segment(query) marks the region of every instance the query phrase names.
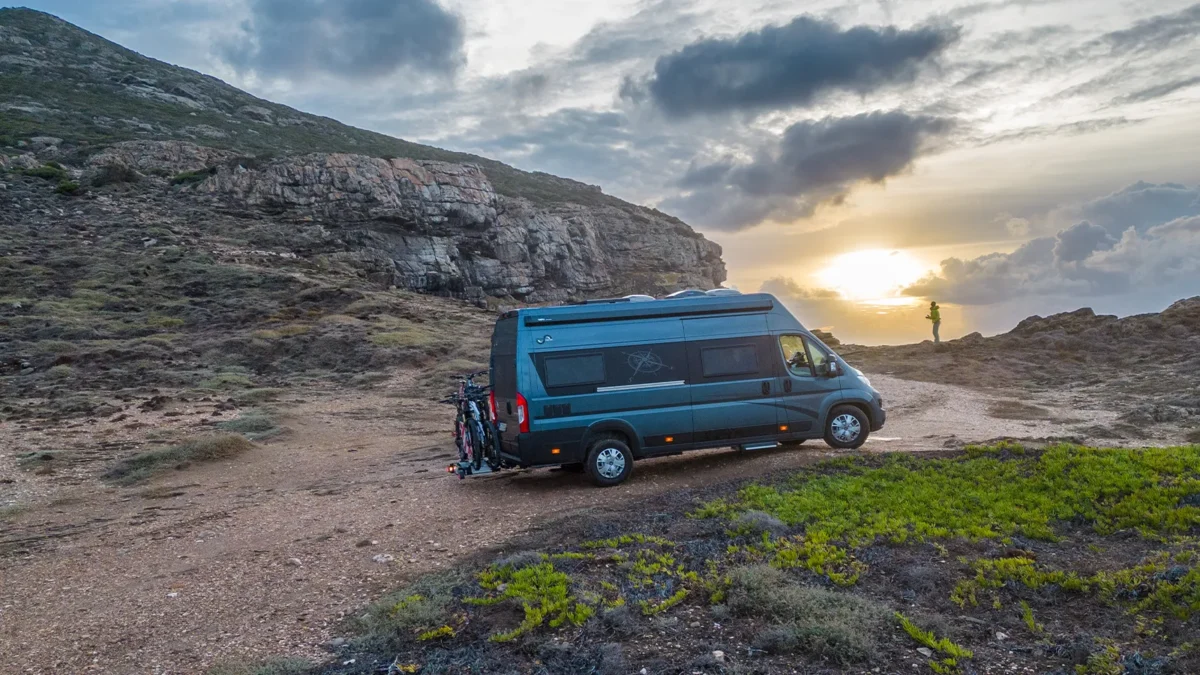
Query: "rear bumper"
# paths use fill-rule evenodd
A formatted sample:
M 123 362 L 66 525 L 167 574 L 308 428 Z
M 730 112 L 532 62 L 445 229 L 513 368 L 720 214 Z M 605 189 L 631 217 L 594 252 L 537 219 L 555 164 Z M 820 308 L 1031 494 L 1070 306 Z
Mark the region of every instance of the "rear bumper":
M 501 443 L 501 453 L 506 460 L 524 468 L 584 462 L 582 443 L 583 430 L 570 429 L 559 431 L 548 431 L 533 433 L 521 433 L 511 438 L 503 437 Z

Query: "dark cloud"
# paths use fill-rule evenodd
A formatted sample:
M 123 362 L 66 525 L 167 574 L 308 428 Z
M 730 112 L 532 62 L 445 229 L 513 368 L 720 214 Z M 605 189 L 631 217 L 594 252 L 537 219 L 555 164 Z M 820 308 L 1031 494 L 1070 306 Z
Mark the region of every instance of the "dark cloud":
M 1104 228 L 1094 225 L 1087 221 L 1083 221 L 1058 233 L 1053 251 L 1055 259 L 1060 262 L 1067 263 L 1077 262 L 1085 260 L 1093 253 L 1099 250 L 1106 250 L 1112 247 L 1115 241 Z
M 878 183 L 907 170 L 918 156 L 931 149 L 932 142 L 952 127 L 951 120 L 892 111 L 800 122 L 789 127 L 779 139 L 778 147 L 761 151 L 752 161 L 738 162 L 728 159 L 712 163 L 692 165 L 679 184 L 689 193 L 663 204 L 702 225 L 722 229 L 739 229 L 770 219 L 781 221 L 809 216 L 820 203 L 839 203 L 856 183 Z
M 357 80 L 374 79 L 404 69 L 440 74 L 453 74 L 464 62 L 464 28 L 462 19 L 431 0 L 251 0 L 251 18 L 243 24 L 239 35 L 221 45 L 220 52 L 226 61 L 241 72 L 253 72 L 263 76 L 297 79 L 319 74 L 326 74 Z
M 949 26 L 927 26 L 906 30 L 860 26 L 844 30 L 835 24 L 804 15 L 783 26 L 769 26 L 733 39 L 709 38 L 657 59 L 653 75 L 642 85 L 651 98 L 666 112 L 675 116 L 736 110 L 759 110 L 807 105 L 825 91 L 842 90 L 865 94 L 889 84 L 912 82 L 920 64 L 933 60 L 958 38 L 959 29 Z
M 970 260 L 951 258 L 941 262 L 940 271 L 905 289 L 905 294 L 965 304 L 992 304 L 1026 296 L 1108 295 L 1173 286 L 1200 278 L 1200 189 L 1171 184 L 1138 183 L 1108 196 L 1062 211 L 1088 214 L 1092 220 L 1080 222 L 1051 237 L 1034 238 L 1010 254 L 995 253 Z

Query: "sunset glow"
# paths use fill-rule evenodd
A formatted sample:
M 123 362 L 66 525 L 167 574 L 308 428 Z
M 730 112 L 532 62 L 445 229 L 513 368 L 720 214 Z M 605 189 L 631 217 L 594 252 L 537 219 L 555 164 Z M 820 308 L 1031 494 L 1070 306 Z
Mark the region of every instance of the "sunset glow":
M 918 280 L 929 270 L 908 252 L 876 249 L 850 252 L 835 257 L 828 266 L 816 273 L 816 278 L 821 287 L 837 291 L 844 299 L 871 304 L 910 304 L 914 299 L 901 295 L 903 288 Z

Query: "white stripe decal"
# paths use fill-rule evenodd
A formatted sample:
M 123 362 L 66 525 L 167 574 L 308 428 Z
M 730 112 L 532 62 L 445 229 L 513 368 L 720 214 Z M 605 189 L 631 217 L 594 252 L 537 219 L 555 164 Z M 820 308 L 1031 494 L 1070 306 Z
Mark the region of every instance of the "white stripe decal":
M 642 390 L 649 389 L 681 386 L 685 385 L 685 381 L 674 381 L 640 384 L 600 387 L 596 389 L 597 393 L 603 393 Z

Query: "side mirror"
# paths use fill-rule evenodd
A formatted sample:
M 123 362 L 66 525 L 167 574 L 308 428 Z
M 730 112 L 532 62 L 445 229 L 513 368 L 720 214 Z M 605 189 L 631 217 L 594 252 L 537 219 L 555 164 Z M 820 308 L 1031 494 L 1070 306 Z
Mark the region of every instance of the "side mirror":
M 841 369 L 837 361 L 832 358 L 830 358 L 822 367 L 820 374 L 827 377 L 836 377 L 842 374 Z

